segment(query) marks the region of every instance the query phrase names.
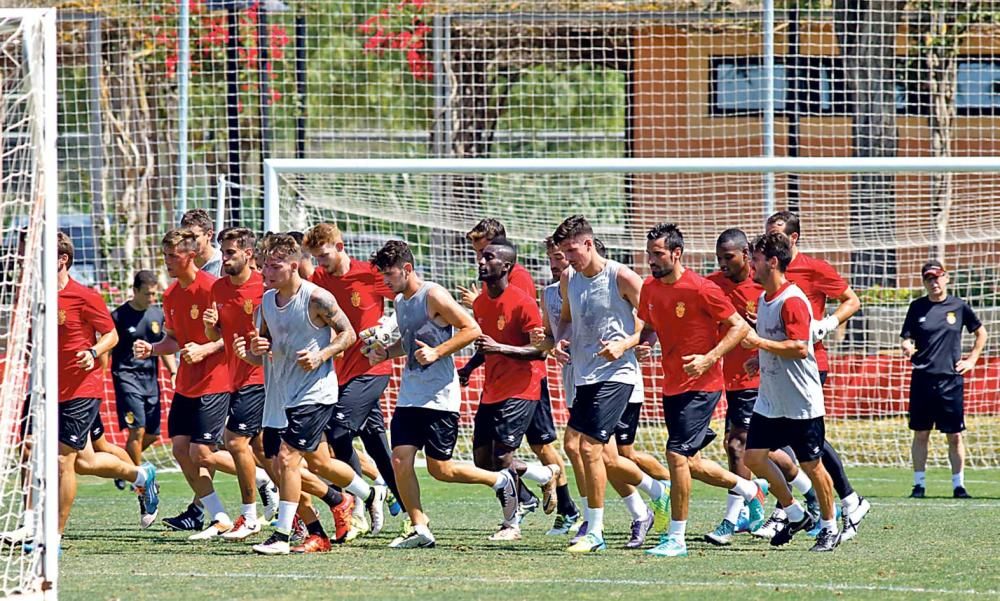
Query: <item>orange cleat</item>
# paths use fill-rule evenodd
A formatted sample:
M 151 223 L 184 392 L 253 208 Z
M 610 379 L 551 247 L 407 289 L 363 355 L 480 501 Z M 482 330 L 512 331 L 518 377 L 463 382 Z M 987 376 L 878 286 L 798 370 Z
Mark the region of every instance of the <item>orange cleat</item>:
M 311 534 L 305 538 L 302 544 L 291 548 L 291 553 L 318 553 L 329 552 L 332 547 L 330 538 L 316 534 Z
M 344 492 L 342 502 L 331 508 L 334 520 L 335 528 L 334 542 L 339 543 L 343 543 L 351 527 L 351 520 L 355 503 L 353 495 Z

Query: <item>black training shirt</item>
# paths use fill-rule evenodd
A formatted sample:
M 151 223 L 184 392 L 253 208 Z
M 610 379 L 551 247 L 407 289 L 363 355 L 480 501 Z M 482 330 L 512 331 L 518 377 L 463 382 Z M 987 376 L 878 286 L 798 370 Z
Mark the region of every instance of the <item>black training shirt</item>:
M 963 326 L 971 333 L 976 331 L 982 325 L 971 307 L 963 300 L 949 294 L 943 301 L 934 303 L 926 295 L 910 303 L 901 333 L 902 338 L 913 339 L 917 349 L 911 360 L 914 370 L 930 374 L 951 375 L 956 374 L 955 365 L 961 358 L 961 338 Z
M 112 351 L 112 373 L 116 386 L 123 390 L 144 396 L 156 396 L 160 393 L 157 380 L 158 370 L 158 358 L 154 356 L 141 360 L 136 359 L 133 353 L 133 343 L 137 340 L 144 340 L 150 343 L 159 342 L 164 336 L 163 328 L 164 318 L 162 309 L 158 306 L 152 306 L 144 311 L 137 311 L 127 301 L 112 312 L 112 316 L 119 338 L 118 343 Z

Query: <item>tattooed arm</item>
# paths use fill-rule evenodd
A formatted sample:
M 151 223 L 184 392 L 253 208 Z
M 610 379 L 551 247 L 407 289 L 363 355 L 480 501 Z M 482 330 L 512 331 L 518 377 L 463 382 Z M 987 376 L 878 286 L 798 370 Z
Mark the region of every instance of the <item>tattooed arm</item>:
M 318 287 L 311 295 L 309 307 L 310 318 L 317 327 L 329 326 L 332 330 L 333 334 L 330 344 L 323 348 L 315 351 L 303 350 L 298 351 L 298 363 L 309 372 L 324 362 L 328 361 L 339 355 L 356 342 L 357 338 L 356 333 L 348 318 L 340 309 L 335 299 L 331 293 Z

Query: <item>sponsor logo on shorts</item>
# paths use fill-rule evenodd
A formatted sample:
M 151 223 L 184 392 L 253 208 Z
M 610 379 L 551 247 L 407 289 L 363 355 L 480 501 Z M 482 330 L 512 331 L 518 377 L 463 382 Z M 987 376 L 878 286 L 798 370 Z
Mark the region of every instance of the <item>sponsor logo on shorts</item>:
M 248 427 L 246 423 L 239 423 L 237 427 L 238 427 L 238 430 L 245 431 L 249 428 Z
M 342 412 L 337 412 L 335 415 L 335 419 L 340 420 L 341 420 L 345 419 L 346 415 Z
M 598 433 L 600 438 L 604 438 L 608 435 L 607 431 L 602 429 Z
M 817 455 L 820 454 L 820 448 L 817 446 L 812 448 L 811 452 L 813 455 Z
M 190 318 L 193 320 L 199 319 L 198 318 L 200 314 L 199 305 L 195 304 L 191 306 L 190 313 Z
M 74 434 L 69 436 L 69 438 L 71 442 L 77 442 L 78 440 L 78 439 L 77 435 Z
M 299 446 L 305 446 L 307 442 L 307 440 L 303 438 L 300 438 L 298 442 Z
M 953 325 L 957 322 L 957 318 L 955 312 L 953 312 L 949 311 L 946 316 L 946 320 L 948 324 Z
M 212 438 L 212 433 L 208 432 L 204 433 L 203 432 L 202 438 L 206 440 L 211 440 Z
M 686 312 L 686 307 L 684 302 L 678 302 L 675 306 L 675 314 L 677 318 L 683 318 Z

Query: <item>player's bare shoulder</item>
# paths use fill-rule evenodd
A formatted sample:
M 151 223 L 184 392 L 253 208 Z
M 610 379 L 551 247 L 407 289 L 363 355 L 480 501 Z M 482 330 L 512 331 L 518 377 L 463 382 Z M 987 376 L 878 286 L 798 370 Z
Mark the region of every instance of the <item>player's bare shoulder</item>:
M 310 316 L 316 325 L 334 327 L 341 330 L 344 321 L 349 327 L 349 322 L 346 316 L 341 310 L 333 294 L 320 286 L 316 286 L 311 293 L 309 303 L 309 310 Z

